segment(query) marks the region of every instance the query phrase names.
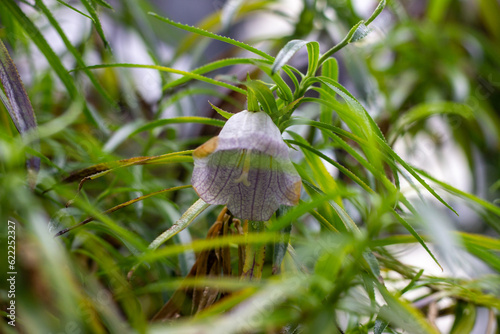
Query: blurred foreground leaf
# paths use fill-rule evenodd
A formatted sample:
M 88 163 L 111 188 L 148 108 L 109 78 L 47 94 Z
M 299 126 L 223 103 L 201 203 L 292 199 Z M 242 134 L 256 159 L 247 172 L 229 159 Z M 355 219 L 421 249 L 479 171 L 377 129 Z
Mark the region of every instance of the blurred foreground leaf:
M 28 96 L 25 90 L 16 68 L 4 44 L 0 41 L 0 80 L 5 91 L 5 95 L 0 91 L 0 98 L 2 101 L 17 129 L 22 136 L 29 136 L 29 140 L 28 144 L 38 146 L 36 138 L 37 136 L 37 124 L 34 111 Z M 29 183 L 32 188 L 35 186 L 37 174 L 40 168 L 40 158 L 36 157 L 32 157 L 27 161 L 27 165 L 29 173 Z

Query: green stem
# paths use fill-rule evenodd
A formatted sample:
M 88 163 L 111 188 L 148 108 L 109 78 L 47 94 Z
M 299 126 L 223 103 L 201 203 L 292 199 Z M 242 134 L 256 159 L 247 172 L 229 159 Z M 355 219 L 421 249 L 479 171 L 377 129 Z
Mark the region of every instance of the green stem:
M 165 231 L 154 240 L 148 247 L 148 251 L 154 251 L 160 246 L 168 240 L 189 226 L 192 221 L 200 214 L 211 205 L 207 203 L 202 200 L 203 199 L 198 199 L 171 227 Z M 139 266 L 142 262 L 138 262 L 128 273 L 128 278 L 130 279 L 135 271 Z
M 254 278 L 259 280 L 262 276 L 262 272 L 265 258 L 265 244 L 255 244 L 247 243 L 245 247 L 245 258 L 244 262 L 242 275 L 242 279 L 246 278 L 250 279 Z M 264 230 L 264 221 L 248 221 L 248 233 L 258 233 Z
M 320 59 L 318 64 L 318 68 L 321 67 L 322 63 L 335 53 L 337 52 L 348 44 L 349 44 L 354 34 L 358 28 L 361 24 L 365 24 L 367 26 L 381 13 L 384 8 L 386 4 L 386 0 L 382 0 L 377 7 L 371 16 L 366 21 L 366 22 L 362 20 L 355 25 L 351 29 L 345 38 L 338 44 L 333 47 L 324 54 Z
M 320 59 L 318 63 L 318 68 L 320 68 L 324 61 L 325 61 L 331 56 L 343 48 L 347 45 L 348 45 L 354 34 L 360 25 L 364 23 L 364 22 L 365 21 L 361 20 L 354 26 L 353 26 L 349 32 L 342 41 L 323 54 Z

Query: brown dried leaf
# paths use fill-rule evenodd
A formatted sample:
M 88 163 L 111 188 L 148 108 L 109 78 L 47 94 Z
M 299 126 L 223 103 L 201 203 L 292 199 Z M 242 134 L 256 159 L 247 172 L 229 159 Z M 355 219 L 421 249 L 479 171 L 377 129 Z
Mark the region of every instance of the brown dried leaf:
M 157 164 L 162 163 L 187 162 L 191 162 L 193 158 L 189 155 L 185 155 L 191 153 L 191 151 L 184 151 L 180 152 L 170 153 L 158 156 L 144 157 L 136 157 L 110 162 L 97 164 L 77 171 L 72 173 L 61 181 L 64 183 L 69 183 L 84 179 L 101 173 L 110 171 L 117 168 L 126 167 L 136 165 Z M 101 176 L 106 174 L 102 174 Z
M 182 287 L 177 290 L 171 298 L 152 319 L 154 321 L 163 321 L 191 314 L 195 314 L 209 307 L 215 303 L 221 295 L 220 289 L 207 287 L 203 288 L 198 288 Z M 232 271 L 231 266 L 230 251 L 229 247 L 221 247 L 214 249 L 201 251 L 195 263 L 186 278 L 203 278 L 208 276 L 213 277 L 217 277 L 223 275 L 231 275 Z M 213 239 L 230 233 L 230 226 L 233 221 L 232 217 L 226 213 L 228 208 L 224 208 L 219 215 L 216 222 L 213 224 L 207 233 L 207 239 Z M 188 307 L 189 299 L 191 299 L 191 303 Z M 237 223 L 239 227 L 239 221 Z

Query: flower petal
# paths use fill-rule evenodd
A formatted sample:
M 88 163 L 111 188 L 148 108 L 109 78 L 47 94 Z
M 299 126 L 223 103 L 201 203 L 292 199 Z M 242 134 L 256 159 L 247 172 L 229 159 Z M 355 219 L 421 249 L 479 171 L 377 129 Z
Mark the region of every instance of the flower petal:
M 244 153 L 240 150 L 236 151 L 218 151 L 213 153 L 207 157 L 199 159 L 195 159 L 195 166 L 192 177 L 192 184 L 199 196 L 206 202 L 210 204 L 227 204 L 231 194 L 231 188 L 233 188 L 235 183 L 234 180 L 241 175 L 243 166 L 242 161 Z
M 245 110 L 236 114 L 229 119 L 224 126 L 219 135 L 219 150 L 246 149 L 257 151 L 279 158 L 288 159 L 288 147 L 283 140 L 280 131 L 269 116 L 264 112 L 250 112 Z
M 268 220 L 281 204 L 292 206 L 298 203 L 300 195 L 301 179 L 290 160 L 288 156 L 288 146 L 284 143 L 279 130 L 268 115 L 263 112 L 253 112 L 243 111 L 229 118 L 220 134 L 195 150 L 193 154 L 195 165 L 192 178 L 193 187 L 204 201 L 211 204 L 226 204 L 233 215 L 238 218 L 260 221 Z

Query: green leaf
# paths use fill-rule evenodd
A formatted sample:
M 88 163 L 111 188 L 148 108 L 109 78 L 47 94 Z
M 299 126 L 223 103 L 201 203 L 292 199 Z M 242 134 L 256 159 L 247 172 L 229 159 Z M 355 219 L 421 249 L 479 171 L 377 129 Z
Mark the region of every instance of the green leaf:
M 375 122 L 361 104 L 341 85 L 330 78 L 322 77 L 310 78 L 310 82 L 318 82 L 325 85 L 341 97 L 347 103 L 347 108 L 334 101 L 334 97 L 331 98 L 334 109 L 342 120 L 351 130 L 356 135 L 366 140 L 367 145 L 362 146 L 365 155 L 370 163 L 381 173 L 385 173 L 384 167 L 382 163 L 381 156 L 380 142 L 385 143 L 385 138 Z M 330 101 L 321 101 L 328 105 Z
M 183 230 L 189 226 L 194 220 L 199 215 L 211 205 L 206 203 L 202 199 L 198 199 L 190 208 L 186 210 L 183 214 L 172 226 L 157 237 L 148 247 L 148 254 L 160 247 L 164 243 Z M 142 261 L 136 264 L 130 271 L 128 274 L 129 279 L 138 267 L 142 262 Z
M 350 43 L 348 42 L 350 41 L 360 25 L 364 24 L 364 21 L 359 21 L 357 24 L 352 27 L 348 33 L 341 42 L 336 45 L 330 49 L 322 55 L 319 61 L 319 65 L 321 66 L 327 59 L 340 50 Z
M 459 302 L 455 308 L 455 320 L 451 329 L 450 334 L 472 333 L 472 330 L 476 322 L 476 307 L 471 303 Z
M 398 222 L 402 224 L 410 233 L 420 244 L 426 251 L 440 268 L 442 271 L 443 269 L 439 262 L 432 252 L 431 251 L 426 244 L 423 239 L 406 220 L 401 217 L 397 211 L 392 208 L 390 208 L 394 217 L 396 218 Z
M 500 240 L 493 238 L 475 234 L 460 232 L 456 232 L 457 236 L 463 244 L 467 247 L 479 247 L 483 249 L 496 251 L 500 250 Z M 372 240 L 370 247 L 378 247 L 390 245 L 403 244 L 416 242 L 414 238 L 408 235 L 395 235 L 382 239 Z M 428 240 L 428 238 L 423 235 L 423 239 Z
M 336 243 L 335 246 L 329 249 L 328 248 L 321 253 L 315 263 L 314 270 L 315 274 L 323 277 L 329 280 L 334 281 L 336 280 L 343 263 L 345 262 L 345 259 L 348 254 L 348 247 L 346 247 L 346 242 L 342 243 Z
M 383 182 L 383 183 L 389 191 L 396 188 L 390 181 L 384 173 L 378 170 L 369 162 L 365 159 L 352 147 L 336 134 L 339 134 L 357 142 L 362 147 L 367 147 L 368 149 L 367 141 L 357 136 L 338 127 L 326 124 L 320 122 L 297 118 L 295 118 L 287 124 L 305 124 L 313 126 L 326 131 L 324 133 L 338 145 L 346 151 L 378 179 Z M 358 177 L 352 180 L 356 182 L 364 189 L 369 192 L 375 192 Z M 307 98 L 302 99 L 307 101 Z M 349 176 L 351 174 L 345 174 Z
M 495 270 L 500 273 L 500 259 L 498 255 L 498 253 L 493 252 L 483 247 L 466 243 L 465 246 L 468 252 L 470 253 L 488 265 L 494 270 Z
M 220 10 L 217 10 L 206 16 L 201 20 L 197 22 L 195 27 L 185 26 L 188 28 L 198 29 L 210 34 L 221 26 L 221 19 Z M 235 15 L 235 19 L 243 19 L 244 17 L 257 11 L 265 10 L 267 5 L 272 3 L 276 0 L 258 0 L 254 1 L 248 1 L 244 2 Z M 198 43 L 199 37 L 205 36 L 204 34 L 192 31 L 193 33 L 184 38 L 176 50 L 176 58 L 190 51 L 190 48 Z M 218 3 L 214 3 L 215 7 L 217 7 Z M 180 28 L 185 30 L 184 28 Z
M 385 175 L 379 172 L 371 165 L 367 162 L 347 144 L 331 133 L 328 135 L 333 139 L 337 139 L 337 142 L 348 152 L 369 170 L 379 179 L 383 182 L 387 189 L 397 195 L 398 191 L 393 184 L 389 181 Z M 390 206 L 386 208 L 391 211 L 396 218 L 413 236 L 424 248 L 437 264 L 441 267 L 436 258 L 427 246 L 423 240 L 409 223 L 404 219 Z M 294 123 L 299 124 L 309 124 L 320 128 L 332 130 L 346 135 L 359 143 L 363 141 L 359 137 L 357 139 L 344 130 L 322 123 L 308 120 L 303 122 L 298 122 L 298 119 L 294 119 Z M 369 192 L 374 192 L 366 184 L 363 186 L 364 183 L 351 172 L 340 170 L 351 178 Z M 404 202 L 407 207 L 413 212 L 416 211 L 412 208 L 410 203 L 403 197 L 399 199 Z M 317 150 L 316 154 L 318 155 L 323 154 Z M 325 156 L 324 159 L 330 159 Z M 294 144 L 300 145 L 298 142 Z M 306 149 L 311 150 L 311 147 Z M 328 161 L 331 163 L 334 161 Z
M 109 3 L 104 0 L 91 0 L 95 2 L 101 6 L 102 6 L 109 9 L 114 10 L 114 9 Z
M 62 0 L 55 0 L 59 3 L 72 10 L 89 19 L 92 21 L 93 21 L 93 18 L 67 3 Z
M 352 27 L 348 33 L 341 42 L 336 45 L 323 54 L 319 61 L 319 67 L 330 57 L 335 53 L 340 50 L 351 42 L 354 42 L 366 36 L 367 26 L 381 13 L 384 8 L 386 4 L 386 0 L 382 0 L 377 7 L 371 16 L 367 20 L 366 22 L 362 20 Z
M 257 66 L 273 80 L 278 88 L 277 94 L 280 98 L 288 103 L 292 102 L 294 98 L 293 94 L 291 89 L 281 77 L 279 73 L 275 73 L 273 74 L 271 69 L 267 65 L 263 65 L 258 63 L 254 64 Z M 285 72 L 294 77 L 292 73 L 291 75 L 288 67 L 283 67 Z
M 322 214 L 313 210 L 310 210 L 309 213 L 318 220 L 319 223 L 328 230 L 339 234 L 339 229 L 336 227 L 341 227 L 340 230 L 343 231 L 348 231 L 347 225 L 341 218 L 335 210 L 333 206 L 329 201 L 324 201 L 326 202 L 318 204 L 318 211 L 322 211 Z M 301 173 L 302 181 L 305 190 L 311 198 L 318 198 L 322 196 L 325 196 L 325 192 L 315 185 L 309 181 L 307 177 Z M 339 200 L 340 196 L 338 191 L 334 193 L 336 193 L 336 197 L 332 198 L 334 200 Z M 300 203 L 301 205 L 307 203 L 301 200 Z M 301 172 L 299 168 L 299 173 Z
M 247 109 L 250 111 L 260 111 L 260 107 L 256 96 L 253 90 L 249 89 L 247 89 Z
M 375 322 L 374 330 L 374 334 L 383 334 L 384 331 L 388 325 L 388 324 L 385 320 L 378 318 L 377 319 Z M 383 308 L 386 307 L 386 308 L 388 307 L 384 305 Z
M 500 26 L 497 19 L 500 14 L 500 4 L 495 0 L 480 0 L 479 5 L 481 13 L 482 18 L 484 23 L 487 28 L 497 41 L 500 40 Z
M 305 156 L 305 159 L 312 172 L 312 176 L 316 184 L 321 190 L 325 192 L 328 190 L 334 191 L 339 188 L 336 183 L 327 170 L 320 157 L 326 161 L 337 167 L 340 171 L 348 173 L 347 169 L 341 165 L 317 150 L 311 147 L 307 141 L 300 135 L 292 131 L 287 131 L 289 135 L 291 135 L 294 140 L 287 140 L 290 144 L 294 144 L 302 148 Z M 341 203 L 340 197 L 337 201 Z M 351 172 L 349 176 L 353 175 Z
M 266 59 L 273 61 L 274 57 L 271 56 L 264 52 L 246 44 L 242 42 L 234 40 L 233 39 L 215 34 L 202 29 L 179 23 L 167 18 L 162 17 L 155 13 L 151 12 L 149 14 L 158 19 L 164 22 L 181 29 L 194 33 L 217 40 L 224 42 L 256 54 Z
M 448 114 L 457 115 L 470 120 L 474 114 L 472 109 L 468 105 L 452 102 L 448 102 L 438 101 L 440 102 L 424 103 L 420 104 L 412 108 L 406 112 L 400 117 L 398 119 L 391 130 L 390 138 L 393 138 L 389 141 L 392 142 L 398 136 L 405 132 L 415 123 L 426 119 L 435 115 L 444 115 Z
M 165 193 L 179 190 L 192 187 L 191 185 L 184 185 L 186 186 L 181 186 L 165 189 L 144 195 L 133 199 L 115 206 L 99 214 L 106 215 L 133 204 L 148 198 L 154 196 Z M 76 228 L 80 227 L 97 219 L 96 217 L 89 217 L 81 222 L 68 228 L 62 230 L 55 234 L 55 237 L 60 236 Z
M 477 204 L 500 217 L 500 207 L 497 206 L 472 194 L 465 192 L 435 178 L 428 173 L 422 170 L 415 167 L 411 167 L 417 172 L 426 178 L 437 184 L 450 193 L 460 196 L 460 197 L 471 201 Z M 500 231 L 500 222 L 497 220 L 487 220 L 497 231 Z
M 31 20 L 27 17 L 13 0 L 7 0 L 3 1 L 4 5 L 15 19 L 37 46 L 40 51 L 42 52 L 52 68 L 56 73 L 66 88 L 69 94 L 71 99 L 78 99 L 79 94 L 72 78 L 64 67 L 58 55 L 56 55 L 43 36 L 43 35 Z M 84 111 L 87 118 L 93 125 L 97 125 L 100 123 L 96 120 L 96 116 L 86 107 Z
M 185 116 L 183 117 L 178 117 L 162 119 L 153 121 L 146 124 L 140 127 L 130 134 L 130 137 L 138 133 L 145 131 L 151 130 L 155 128 L 164 126 L 169 124 L 192 123 L 206 124 L 218 127 L 223 127 L 225 123 L 224 121 L 216 119 L 204 117 L 190 116 Z
M 413 167 L 412 167 L 396 154 L 388 144 L 383 139 L 378 136 L 374 136 L 375 141 L 379 144 L 379 148 L 381 152 L 387 155 L 386 161 L 392 163 L 397 162 L 401 165 L 425 188 L 439 201 L 453 212 L 458 215 L 456 211 L 445 201 L 420 177 Z M 371 147 L 377 149 L 368 144 L 366 140 L 353 135 L 346 131 L 330 125 L 312 121 L 305 121 L 305 123 L 309 124 L 336 132 L 356 141 L 361 144 L 362 147 L 365 147 L 365 154 L 367 149 Z M 370 164 L 366 165 L 368 169 L 383 181 L 388 190 L 395 186 L 386 178 L 383 169 L 378 171 L 372 168 Z M 358 161 L 362 162 L 362 158 L 358 157 Z M 292 122 L 297 123 L 297 119 Z M 377 126 L 378 132 L 379 130 Z
M 275 59 L 271 70 L 273 74 L 278 72 L 298 50 L 309 43 L 309 42 L 302 40 L 291 40 L 281 49 Z
M 290 144 L 296 145 L 302 148 L 310 151 L 319 157 L 320 157 L 337 168 L 339 171 L 350 178 L 364 189 L 369 192 L 373 193 L 374 191 L 362 180 L 356 175 L 351 171 L 340 164 L 334 160 L 330 158 L 321 152 L 315 149 L 309 145 L 305 143 L 294 140 L 286 140 Z
M 273 246 L 273 251 L 272 274 L 279 274 L 281 271 L 281 266 L 283 259 L 287 252 L 288 248 L 291 230 L 291 225 L 288 225 L 279 231 Z M 290 209 L 290 207 L 281 205 L 276 214 L 277 218 L 287 213 Z
M 437 330 L 429 324 L 423 315 L 410 304 L 403 300 L 394 296 L 381 284 L 375 281 L 380 292 L 387 303 L 387 307 L 380 308 L 379 317 L 389 323 L 394 324 L 398 327 L 403 328 L 407 333 L 436 334 L 440 334 Z
M 274 95 L 270 89 L 266 85 L 260 81 L 256 80 L 252 80 L 244 83 L 247 87 L 253 94 L 262 107 L 263 110 L 270 115 L 271 118 L 275 119 L 278 114 L 279 114 Z M 257 109 L 252 111 L 258 111 Z
M 475 234 L 462 232 L 457 232 L 459 237 L 465 245 L 477 246 L 482 248 L 491 250 L 500 251 L 500 239 L 495 238 L 482 235 Z
M 293 100 L 293 94 L 290 88 L 278 74 L 273 74 L 269 68 L 272 63 L 270 60 L 253 58 L 230 58 L 219 60 L 209 63 L 190 71 L 190 73 L 197 74 L 202 74 L 219 69 L 224 67 L 242 64 L 246 64 L 255 65 L 269 76 L 276 84 L 285 96 L 285 100 L 289 102 Z M 164 90 L 172 88 L 194 79 L 189 77 L 183 77 L 166 84 L 163 88 Z M 297 80 L 294 75 L 290 73 L 289 65 L 283 68 L 284 70 L 291 78 Z
M 368 264 L 372 274 L 373 274 L 374 278 L 378 279 L 379 276 L 380 278 L 380 267 L 379 263 L 376 258 L 373 252 L 363 252 L 363 257 L 364 259 L 367 263 Z
M 286 105 L 285 107 L 280 110 L 276 116 L 276 117 L 280 117 L 289 114 L 291 115 L 295 109 L 299 104 L 302 98 L 299 98 Z
M 117 105 L 113 98 L 107 93 L 90 70 L 86 69 L 86 65 L 80 53 L 71 43 L 61 27 L 50 11 L 45 5 L 42 0 L 36 0 L 36 5 L 40 8 L 51 24 L 57 32 L 63 41 L 67 49 L 72 53 L 75 58 L 77 62 L 78 66 L 84 68 L 84 71 L 96 89 L 107 101 L 113 105 L 113 107 L 117 107 Z
M 323 62 L 321 75 L 325 77 L 329 78 L 334 81 L 338 81 L 339 72 L 338 63 L 336 58 L 329 58 L 324 63 Z
M 400 295 L 402 295 L 408 291 L 409 291 L 414 288 L 414 287 L 420 278 L 423 274 L 424 273 L 424 269 L 421 269 L 411 280 L 400 292 Z
M 93 19 L 94 27 L 95 27 L 97 32 L 101 38 L 104 43 L 105 47 L 109 49 L 109 44 L 106 38 L 103 30 L 102 25 L 93 4 L 90 0 L 80 0 L 87 10 L 89 14 Z
M 255 58 L 229 58 L 211 62 L 190 71 L 190 73 L 195 74 L 204 74 L 224 67 L 236 65 L 247 64 L 254 65 L 263 64 L 272 64 L 272 62 L 268 60 L 259 59 Z M 193 79 L 194 78 L 188 77 L 182 77 L 166 84 L 163 88 L 165 90 L 170 89 L 176 87 Z
M 440 22 L 445 16 L 450 7 L 449 7 L 451 0 L 433 0 L 435 1 L 430 1 L 427 5 L 427 10 L 426 14 L 427 18 L 436 23 Z
M 385 151 L 396 161 L 400 164 L 425 188 L 439 201 L 458 216 L 458 213 L 443 199 L 423 180 L 413 167 L 412 167 L 401 158 L 389 147 L 385 141 L 378 140 Z
M 86 67 L 86 69 L 95 69 L 113 67 L 136 68 L 144 68 L 155 69 L 161 71 L 183 75 L 187 77 L 219 86 L 223 87 L 228 88 L 236 92 L 246 95 L 246 91 L 245 90 L 235 86 L 203 76 L 190 72 L 178 70 L 173 68 L 155 65 L 134 64 L 126 63 L 118 63 L 114 64 L 109 64 L 95 65 Z M 80 68 L 77 68 L 72 71 L 84 70 Z
M 308 55 L 308 69 L 306 75 L 307 76 L 314 76 L 318 68 L 320 52 L 319 43 L 314 41 L 312 42 L 307 43 Z
M 228 119 L 234 115 L 235 114 L 226 111 L 214 105 L 209 101 L 209 103 L 216 112 L 220 115 L 226 119 Z
M 232 21 L 241 7 L 244 3 L 246 1 L 240 0 L 234 0 L 230 1 L 227 1 L 224 5 L 221 11 L 221 19 L 222 28 L 223 30 L 227 30 L 231 24 Z
M 243 110 L 243 103 L 237 99 L 231 96 L 230 93 L 223 93 L 215 88 L 209 87 L 195 87 L 193 88 L 188 88 L 181 90 L 179 90 L 173 94 L 169 95 L 161 104 L 158 110 L 165 110 L 169 106 L 186 97 L 190 96 L 201 95 L 213 97 L 218 98 L 234 106 L 238 110 Z
M 277 231 L 281 229 L 290 224 L 306 213 L 313 211 L 313 209 L 318 207 L 331 200 L 333 200 L 338 197 L 338 192 L 333 193 L 326 193 L 325 195 L 312 197 L 311 201 L 307 202 L 301 202 L 301 205 L 291 208 L 285 215 L 281 216 L 275 221 L 271 221 L 272 223 L 267 227 L 271 231 Z M 334 231 L 335 227 L 330 224 L 329 224 L 333 229 Z
M 351 114 L 343 113 L 339 115 L 342 119 L 351 129 L 354 133 L 363 138 L 370 140 L 375 136 L 379 136 L 380 138 L 384 138 L 379 128 L 363 107 L 352 94 L 347 91 L 342 85 L 330 78 L 321 76 L 316 78 L 311 78 L 311 81 L 322 83 L 339 95 L 346 102 L 350 109 Z
M 328 58 L 323 64 L 321 70 L 321 75 L 328 78 L 338 82 L 338 77 L 339 73 L 337 60 L 334 58 Z M 333 113 L 333 108 L 330 107 L 324 104 L 320 105 L 321 110 L 320 117 L 320 121 L 324 123 L 332 125 Z M 321 100 L 328 100 L 332 101 L 335 97 L 335 92 L 326 85 L 322 83 L 321 88 L 325 90 L 327 94 L 320 92 L 320 96 Z M 326 141 L 326 135 L 324 134 L 325 139 Z
M 367 27 L 373 20 L 375 20 L 385 7 L 386 5 L 386 0 L 382 0 L 378 5 L 370 17 L 370 18 L 367 19 L 365 23 Z
M 333 161 L 322 154 L 311 147 L 306 140 L 299 135 L 291 131 L 287 131 L 295 140 L 288 143 L 293 143 L 300 147 L 304 155 L 304 159 L 307 164 L 308 169 L 305 171 L 298 170 L 303 180 L 311 181 L 312 191 L 322 195 L 329 191 L 338 195 L 334 198 L 335 204 L 342 205 L 342 199 L 340 195 L 339 187 L 335 179 L 331 177 L 320 158 L 327 158 L 328 163 Z M 351 229 L 342 218 L 337 210 L 333 206 L 333 204 L 323 203 L 319 209 L 320 214 L 324 215 L 328 219 L 329 219 L 336 229 L 344 231 Z M 311 197 L 312 195 L 307 187 L 305 189 Z M 304 183 L 305 186 L 308 184 Z

